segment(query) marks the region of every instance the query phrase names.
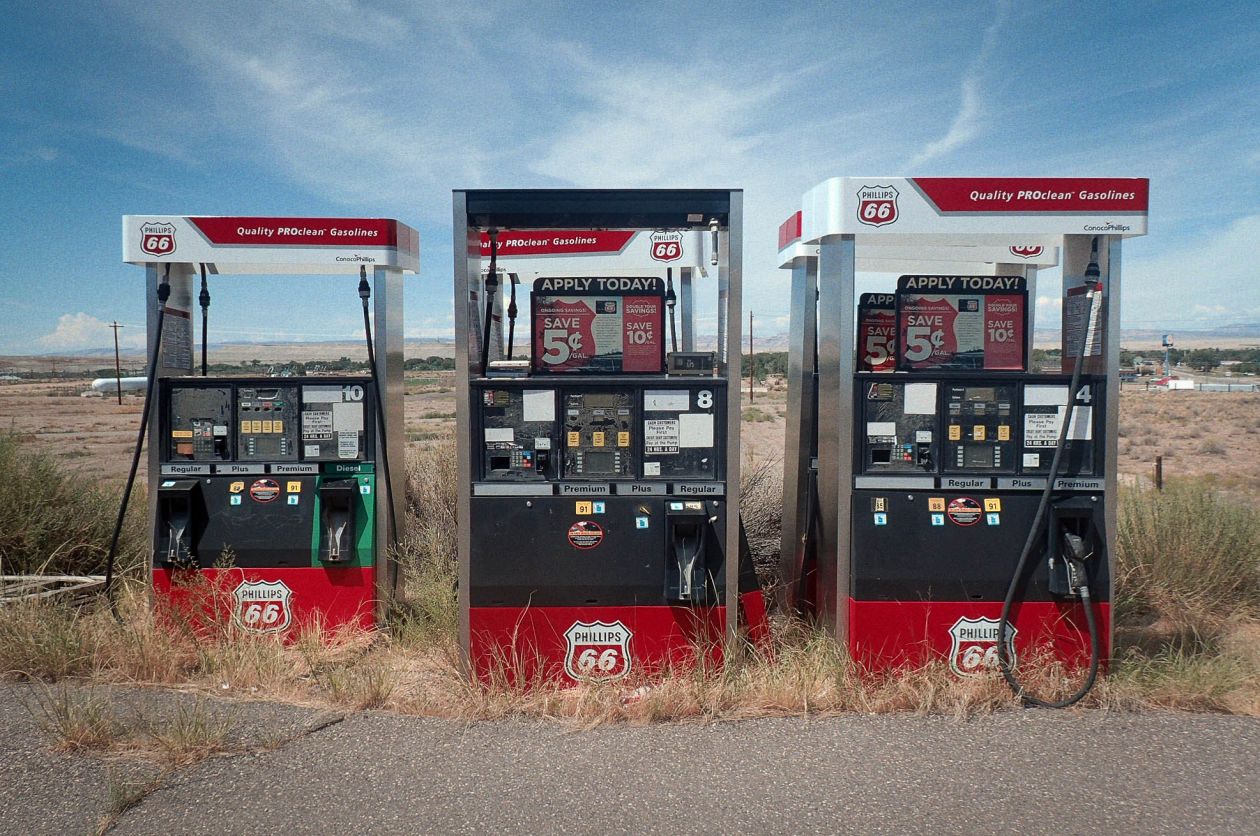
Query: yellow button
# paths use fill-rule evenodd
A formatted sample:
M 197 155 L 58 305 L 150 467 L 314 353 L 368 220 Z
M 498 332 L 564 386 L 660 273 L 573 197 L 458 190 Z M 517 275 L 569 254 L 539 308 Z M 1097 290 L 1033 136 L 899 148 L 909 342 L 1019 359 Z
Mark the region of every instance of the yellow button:
M 273 431 L 278 434 L 283 432 L 283 420 L 273 420 Z
M 929 497 L 928 502 L 930 512 L 945 512 L 945 499 L 942 497 Z
M 592 432 L 592 442 L 593 446 L 598 447 L 604 446 L 605 438 L 605 432 Z
M 998 428 L 998 441 L 1010 441 L 1010 429 L 1009 425 L 1000 425 Z
M 251 421 L 247 420 L 241 420 L 240 425 L 240 433 L 244 434 L 248 434 L 250 431 Z
M 984 498 L 984 507 L 986 512 L 993 513 L 997 513 L 1001 511 L 1001 502 L 1000 498 L 993 497 L 995 498 Z
M 230 484 L 229 488 L 229 492 L 233 494 L 239 493 L 244 490 L 244 481 L 235 481 Z
M 301 481 L 288 481 L 286 484 L 286 491 L 289 493 L 300 493 L 302 485 Z
M 592 503 L 589 501 L 579 501 L 575 503 L 575 514 L 580 515 L 592 515 Z
M 976 441 L 984 441 L 986 434 L 984 425 L 973 425 L 972 439 Z
M 580 432 L 567 432 L 567 445 L 570 447 L 576 447 L 580 446 Z
M 273 422 L 270 420 L 262 420 L 262 431 L 264 434 L 268 434 L 272 433 L 272 426 Z
M 253 434 L 260 434 L 262 431 L 262 420 L 252 420 L 250 432 Z
M 628 447 L 630 443 L 630 433 L 625 431 L 620 431 L 617 435 L 617 445 L 620 447 Z
M 948 439 L 951 441 L 958 441 L 961 437 L 961 427 L 958 425 L 950 425 L 948 429 Z

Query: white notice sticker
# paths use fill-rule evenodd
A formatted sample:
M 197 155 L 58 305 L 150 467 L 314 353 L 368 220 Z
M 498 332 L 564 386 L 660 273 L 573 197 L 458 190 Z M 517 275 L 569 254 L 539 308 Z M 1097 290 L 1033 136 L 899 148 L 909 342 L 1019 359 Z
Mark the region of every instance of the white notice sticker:
M 679 451 L 680 439 L 679 421 L 675 419 L 652 419 L 644 422 L 644 452 L 649 455 L 658 454 L 673 454 Z
M 553 390 L 523 390 L 523 411 L 522 420 L 529 422 L 550 422 L 555 420 L 555 399 Z
M 679 428 L 680 446 L 686 448 L 709 448 L 714 446 L 714 415 L 705 413 L 691 413 L 679 415 Z
M 353 402 L 351 403 L 334 403 L 332 412 L 334 430 L 341 432 L 359 432 L 363 431 L 364 414 L 362 402 Z
M 506 442 L 510 443 L 514 441 L 514 429 L 510 427 L 502 428 L 495 428 L 487 427 L 484 431 L 484 439 L 487 443 L 494 442 Z
M 338 457 L 345 459 L 357 458 L 359 454 L 359 432 L 337 432 L 338 450 Z
M 869 438 L 895 438 L 897 434 L 896 422 L 868 422 L 866 433 Z
M 644 476 L 660 476 L 660 462 L 644 462 Z
M 903 411 L 906 415 L 916 414 L 931 415 L 936 414 L 937 383 L 907 383 L 905 387 Z

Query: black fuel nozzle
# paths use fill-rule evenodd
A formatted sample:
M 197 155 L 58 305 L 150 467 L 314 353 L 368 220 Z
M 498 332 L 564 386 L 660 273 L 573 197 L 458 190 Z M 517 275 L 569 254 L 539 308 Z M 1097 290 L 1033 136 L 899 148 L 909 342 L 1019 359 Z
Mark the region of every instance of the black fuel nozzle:
M 169 280 L 169 276 L 171 267 L 171 262 L 166 262 L 163 276 L 156 293 L 158 301 L 164 305 L 169 298 L 171 291 Z
M 204 263 L 200 265 L 200 272 L 201 284 L 200 293 L 198 299 L 200 307 L 204 310 L 208 308 L 211 301 L 211 297 L 208 289 L 206 267 Z
M 1050 592 L 1061 597 L 1078 598 L 1089 597 L 1088 580 L 1085 563 L 1094 554 L 1083 537 L 1065 529 L 1061 534 L 1061 547 L 1057 555 L 1052 554 L 1048 564 Z
M 370 295 L 370 285 L 367 279 L 366 269 L 366 265 L 360 265 L 360 281 L 358 287 L 358 293 L 366 308 Z

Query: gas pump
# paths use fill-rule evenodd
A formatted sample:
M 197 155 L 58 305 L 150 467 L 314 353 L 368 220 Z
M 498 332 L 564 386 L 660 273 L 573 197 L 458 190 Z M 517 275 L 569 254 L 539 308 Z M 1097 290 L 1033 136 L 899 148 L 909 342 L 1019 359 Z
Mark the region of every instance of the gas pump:
M 458 191 L 454 193 L 459 462 L 459 534 L 461 641 L 472 672 L 483 679 L 500 674 L 526 681 L 614 681 L 704 660 L 717 661 L 735 634 L 740 611 L 754 634 L 765 635 L 765 611 L 739 528 L 739 357 L 741 192 L 672 189 L 668 191 Z M 719 327 L 708 350 L 699 350 L 694 308 L 697 292 L 714 299 Z M 513 303 L 503 308 L 501 288 L 528 288 L 529 324 L 518 328 Z M 507 334 L 530 334 L 504 350 L 502 314 L 507 313 Z M 716 265 L 716 288 L 694 287 Z
M 123 216 L 123 261 L 145 266 L 149 289 L 160 301 L 149 314 L 150 373 L 140 441 L 148 430 L 149 514 L 153 536 L 153 586 L 156 597 L 197 621 L 226 607 L 235 626 L 246 632 L 286 636 L 313 625 L 332 630 L 346 624 L 369 628 L 379 623 L 391 598 L 400 591 L 397 568 L 389 554 L 402 513 L 402 275 L 418 269 L 418 235 L 413 229 L 389 219 Z M 343 275 L 345 308 L 362 308 L 370 374 L 287 377 L 206 377 L 207 277 L 251 275 Z M 191 311 L 193 278 L 201 276 L 202 374 L 194 376 Z M 374 294 L 375 335 L 368 308 Z M 125 496 L 130 494 L 140 442 Z
M 1121 238 L 1145 234 L 1148 181 L 1135 179 L 832 178 L 806 194 L 800 220 L 790 223 L 780 253 L 793 268 L 793 299 L 817 287 L 817 306 L 795 327 L 800 308 L 793 307 L 792 356 L 817 356 L 816 375 L 799 374 L 790 362 L 789 417 L 801 415 L 785 463 L 784 567 L 790 589 L 807 589 L 799 579 L 814 555 L 813 594 L 788 601 L 817 615 L 864 669 L 890 669 L 944 656 L 959 676 L 1000 669 L 1026 701 L 1043 705 L 1013 679 L 1020 659 L 1048 656 L 1087 673 L 1081 696 L 1110 649 L 1110 544 L 1114 543 Z M 1036 268 L 1053 264 L 1060 247 L 1064 264 L 1064 365 L 1045 374 L 1031 365 Z M 888 298 L 853 303 L 857 270 L 900 273 L 890 302 L 894 333 L 888 335 Z M 816 466 L 816 517 L 809 515 L 809 463 Z

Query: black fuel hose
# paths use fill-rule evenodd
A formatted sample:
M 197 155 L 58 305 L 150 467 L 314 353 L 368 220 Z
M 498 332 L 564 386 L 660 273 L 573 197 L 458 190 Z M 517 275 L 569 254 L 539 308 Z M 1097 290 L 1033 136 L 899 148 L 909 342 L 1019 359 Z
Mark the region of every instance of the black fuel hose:
M 510 302 L 507 310 L 509 325 L 507 344 L 507 359 L 512 361 L 514 350 L 514 335 L 516 320 L 518 312 L 517 301 L 517 286 L 519 279 L 516 273 L 509 273 L 508 276 L 510 287 Z
M 201 282 L 199 299 L 202 315 L 201 375 L 205 377 L 208 372 L 207 354 L 208 342 L 208 310 L 211 299 L 207 282 L 206 264 L 200 263 L 200 274 Z
M 397 523 L 396 521 L 394 487 L 391 477 L 385 414 L 385 402 L 383 398 L 377 368 L 369 309 L 369 303 L 371 291 L 366 275 L 366 267 L 361 265 L 358 292 L 362 302 L 365 337 L 374 398 L 377 430 L 379 437 L 378 445 L 381 453 L 382 474 L 387 492 L 386 511 L 390 549 L 396 549 L 398 545 Z M 389 562 L 389 578 L 391 595 L 397 590 L 398 576 L 398 560 L 396 555 L 386 555 Z
M 485 284 L 486 301 L 480 374 L 484 377 L 488 367 L 494 299 L 498 286 L 497 263 L 497 230 L 491 229 L 489 233 L 490 245 L 490 259 L 489 268 Z
M 674 287 L 672 273 L 672 268 L 667 268 L 666 289 L 665 302 L 668 310 L 671 345 L 671 351 L 676 353 L 678 350 L 676 327 L 675 312 L 677 298 Z
M 104 592 L 116 617 L 118 616 L 113 590 L 114 569 L 118 544 L 134 484 L 148 424 L 156 379 L 157 363 L 161 349 L 166 303 L 170 294 L 169 275 L 171 265 L 168 261 L 156 293 L 158 304 L 155 338 L 149 360 L 145 396 L 140 423 L 129 471 L 107 554 Z
M 1082 685 L 1070 696 L 1061 700 L 1044 700 L 1029 694 L 1014 674 L 1007 652 L 1006 632 L 1009 626 L 1010 614 L 1029 559 L 1039 537 L 1054 485 L 1060 469 L 1069 431 L 1076 408 L 1075 399 L 1080 382 L 1085 354 L 1094 325 L 1094 317 L 1101 288 L 1096 287 L 1089 292 L 1090 312 L 1084 327 L 1075 360 L 1062 424 L 1044 489 L 1005 597 L 997 631 L 997 659 L 1003 678 L 1014 693 L 1025 705 L 1047 708 L 1064 708 L 1079 702 L 1095 684 L 1100 662 L 1100 638 L 1088 585 L 1082 586 L 1081 597 L 1090 638 L 1090 659 L 1088 673 Z

